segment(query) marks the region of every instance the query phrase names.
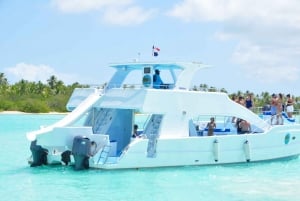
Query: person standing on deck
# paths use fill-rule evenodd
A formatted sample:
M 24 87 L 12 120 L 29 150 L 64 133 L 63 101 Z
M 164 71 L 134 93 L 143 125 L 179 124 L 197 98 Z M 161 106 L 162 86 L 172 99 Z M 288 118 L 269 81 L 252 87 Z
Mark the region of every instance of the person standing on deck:
M 277 99 L 277 104 L 276 119 L 276 124 L 279 125 L 283 125 L 282 110 L 283 112 L 283 95 L 280 93 L 279 92 Z
M 252 111 L 253 107 L 254 104 L 252 103 L 254 102 L 252 96 L 252 94 L 248 94 L 246 98 L 245 103 L 246 108 L 247 108 Z
M 207 135 L 209 136 L 213 136 L 214 134 L 214 130 L 216 127 L 216 125 L 214 117 L 212 117 L 211 116 L 210 121 L 207 125 L 208 133 Z
M 291 94 L 287 94 L 286 110 L 287 114 L 289 118 L 292 118 L 294 110 L 293 103 L 294 105 L 294 102 L 291 96 L 289 95 Z
M 271 112 L 270 110 L 271 114 L 271 124 L 273 124 L 273 120 L 277 113 L 277 97 L 273 92 L 271 100 Z

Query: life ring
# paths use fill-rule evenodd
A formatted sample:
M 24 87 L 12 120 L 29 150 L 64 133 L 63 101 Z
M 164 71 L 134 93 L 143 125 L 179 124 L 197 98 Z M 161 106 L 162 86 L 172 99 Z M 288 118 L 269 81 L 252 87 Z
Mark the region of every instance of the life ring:
M 148 73 L 147 75 L 144 75 L 142 80 L 143 84 L 143 86 L 148 87 L 152 86 L 151 85 L 152 79 L 151 81 L 151 77 Z

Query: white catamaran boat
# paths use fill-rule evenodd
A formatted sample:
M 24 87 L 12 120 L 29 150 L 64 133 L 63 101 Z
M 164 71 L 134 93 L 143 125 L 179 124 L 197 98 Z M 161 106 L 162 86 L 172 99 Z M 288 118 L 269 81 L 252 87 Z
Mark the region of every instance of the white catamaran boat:
M 50 165 L 54 164 L 73 165 L 76 170 L 91 168 L 110 169 L 184 166 L 225 164 L 272 160 L 297 157 L 300 153 L 300 125 L 294 122 L 290 122 L 284 125 L 272 125 L 267 121 L 241 105 L 231 100 L 225 93 L 196 91 L 191 90 L 193 75 L 207 66 L 199 63 L 137 63 L 111 64 L 116 71 L 109 82 L 100 88 L 75 89 L 67 105 L 67 109 L 71 112 L 55 124 L 27 133 L 27 138 L 31 143 L 30 148 L 32 155 L 29 160 L 31 166 Z M 241 132 L 235 122 L 242 119 L 251 125 L 247 132 Z M 215 126 L 208 132 L 207 124 L 212 116 L 215 120 Z M 161 72 L 163 83 L 159 83 L 160 79 L 152 75 L 156 72 Z M 134 129 L 138 125 L 137 136 L 133 138 Z

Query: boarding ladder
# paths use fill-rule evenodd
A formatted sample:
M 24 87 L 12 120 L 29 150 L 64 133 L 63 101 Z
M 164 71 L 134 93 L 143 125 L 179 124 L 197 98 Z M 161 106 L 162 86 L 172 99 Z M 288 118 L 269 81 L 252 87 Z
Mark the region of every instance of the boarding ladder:
M 159 130 L 160 126 L 163 116 L 159 114 L 153 114 L 150 119 L 144 131 L 144 135 L 145 133 L 148 139 L 147 153 L 147 157 L 153 158 L 156 157 L 156 153 L 157 139 L 159 136 Z
M 106 161 L 109 155 L 110 149 L 111 146 L 109 145 L 105 145 L 102 150 L 98 159 L 97 163 L 100 164 L 105 164 Z

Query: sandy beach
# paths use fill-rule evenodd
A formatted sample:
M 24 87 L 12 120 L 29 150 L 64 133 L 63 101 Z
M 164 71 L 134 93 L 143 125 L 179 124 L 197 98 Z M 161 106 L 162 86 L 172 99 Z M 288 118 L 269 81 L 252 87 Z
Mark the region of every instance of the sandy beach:
M 1 111 L 0 114 L 26 114 L 24 112 L 16 111 Z
M 62 112 L 56 112 L 42 113 L 29 113 L 18 111 L 1 111 L 0 114 L 66 114 L 69 112 L 63 113 L 64 112 L 60 113 Z

